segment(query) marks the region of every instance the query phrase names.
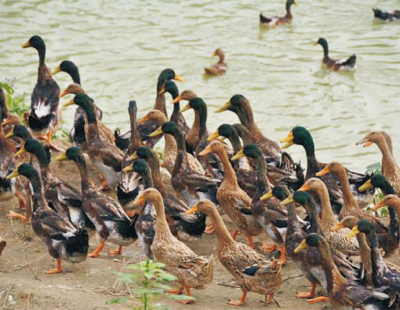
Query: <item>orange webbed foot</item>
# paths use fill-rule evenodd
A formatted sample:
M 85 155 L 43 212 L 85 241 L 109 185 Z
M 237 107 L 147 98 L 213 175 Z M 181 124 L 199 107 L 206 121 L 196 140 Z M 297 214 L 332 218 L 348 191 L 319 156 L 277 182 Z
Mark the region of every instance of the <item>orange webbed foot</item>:
M 14 218 L 22 220 L 26 222 L 27 223 L 29 222 L 29 218 L 27 217 L 12 211 L 9 211 L 9 212 L 6 216 L 10 218 Z
M 107 252 L 111 255 L 121 255 L 122 253 L 122 251 L 123 247 L 121 246 L 120 245 L 118 249 L 110 250 Z
M 329 297 L 323 296 L 319 296 L 321 297 L 317 297 L 312 299 L 308 299 L 307 302 L 310 304 L 314 304 L 320 302 L 329 302 L 330 298 L 329 300 Z
M 268 253 L 271 253 L 277 250 L 277 247 L 274 243 L 273 245 L 263 244 L 260 248 L 264 251 Z
M 215 229 L 214 225 L 210 225 L 208 226 L 207 226 L 204 232 L 204 233 L 208 235 L 212 235 L 215 231 Z

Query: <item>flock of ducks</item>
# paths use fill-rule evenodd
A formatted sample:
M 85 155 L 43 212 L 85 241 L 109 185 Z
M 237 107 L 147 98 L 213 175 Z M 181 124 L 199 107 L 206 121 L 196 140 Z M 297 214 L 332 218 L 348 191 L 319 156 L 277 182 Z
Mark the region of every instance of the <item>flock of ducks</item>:
M 164 69 L 158 77 L 155 107 L 139 120 L 136 101 L 129 101 L 130 130 L 124 133 L 113 131 L 102 123 L 102 112 L 82 87 L 78 67 L 70 61 L 63 61 L 52 73 L 66 72 L 74 81 L 62 93 L 45 62 L 46 45 L 40 36 L 33 36 L 22 48 L 35 48 L 39 55 L 38 79 L 31 98 L 31 109 L 24 114 L 23 121 L 8 112 L 5 94 L 0 88 L 0 197 L 2 201 L 17 198 L 26 215 L 9 210 L 8 216 L 28 222 L 57 263 L 56 268 L 48 270 L 49 275 L 62 272 L 62 261 L 77 263 L 100 256 L 107 241 L 117 246 L 109 254 L 118 255 L 128 246 L 139 240 L 146 256 L 166 264 L 166 269 L 178 278 L 179 287 L 170 293 L 191 295 L 191 288 L 202 289 L 213 280 L 214 258 L 196 255 L 183 241 L 198 241 L 203 233 L 216 235 L 218 259 L 239 283 L 242 293 L 240 300 L 230 300 L 229 304 L 239 306 L 245 303 L 248 291 L 264 295 L 266 303 L 271 302 L 283 282 L 283 267 L 290 257 L 310 283 L 310 292 L 298 292 L 297 298 L 307 298 L 309 303 L 329 301 L 333 307 L 345 305 L 358 309 L 398 309 L 400 302 L 400 267 L 384 260 L 399 250 L 400 169 L 393 157 L 391 136 L 382 131 L 371 132 L 357 143 L 366 146 L 377 145 L 382 155 L 382 174 L 366 175 L 350 171 L 338 162 L 322 163 L 317 160 L 312 135 L 306 128 L 297 126 L 282 140 L 283 146 L 265 136 L 257 126 L 250 103 L 243 94 L 234 95 L 216 113 L 231 111 L 238 116 L 240 124 L 221 124 L 212 135 L 207 130 L 207 104 L 191 90 L 180 92 L 174 81 L 184 81 L 173 69 Z M 63 106 L 76 106 L 74 125 L 70 132 L 71 147 L 62 151 L 51 140 L 61 121 L 60 97 L 74 95 Z M 63 152 L 56 157 L 56 161 L 74 161 L 81 177 L 81 190 L 73 188 L 50 170 L 51 149 Z M 374 201 L 376 188 L 386 196 L 372 210 L 389 206 L 390 221 L 388 226 L 364 208 Z M 307 172 L 283 150 L 293 145 L 302 145 L 307 157 Z M 261 250 L 279 255 L 279 259 L 269 259 L 255 249 L 254 237 L 267 233 L 273 244 L 262 244 Z M 321 38 L 317 43 L 324 47 L 324 61 L 333 71 L 347 64 L 355 64 L 355 57 L 341 63 L 329 60 L 327 42 Z M 296 1 L 288 0 L 285 18 L 269 19 L 261 15 L 261 22 L 276 26 L 291 21 L 290 7 Z M 214 53 L 221 58 L 218 64 L 204 70 L 209 74 L 219 74 L 226 71 L 223 52 L 219 48 Z M 97 168 L 103 182 L 100 188 L 89 179 L 87 159 Z M 91 231 L 98 233 L 99 241 L 94 251 L 89 253 L 89 236 Z M 165 143 L 162 163 L 153 148 L 163 136 Z M 183 112 L 193 110 L 195 117 L 192 127 L 186 123 Z M 226 214 L 234 225 L 234 231 L 230 233 L 220 214 Z M 173 112 L 168 119 L 166 93 L 172 96 Z M 375 10 L 375 16 L 390 20 L 397 16 Z M 248 240 L 248 244 L 236 241 L 239 232 Z M 325 296 L 316 296 L 317 285 L 325 290 Z M 302 219 L 297 213 L 297 208 L 303 208 L 307 216 Z M 105 194 L 105 190 L 115 190 L 117 199 Z M 0 254 L 6 242 L 0 239 Z M 361 264 L 352 257 L 360 256 Z M 206 226 L 207 217 L 212 223 Z

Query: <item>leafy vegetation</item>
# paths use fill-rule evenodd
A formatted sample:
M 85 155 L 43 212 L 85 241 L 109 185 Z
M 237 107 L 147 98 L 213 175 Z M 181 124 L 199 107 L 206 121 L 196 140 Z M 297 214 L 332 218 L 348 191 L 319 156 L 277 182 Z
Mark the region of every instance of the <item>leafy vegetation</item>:
M 166 265 L 149 259 L 126 267 L 127 269 L 135 271 L 134 273 L 116 273 L 122 282 L 127 283 L 130 287 L 134 297 L 121 297 L 110 300 L 106 303 L 111 304 L 124 303 L 132 309 L 141 310 L 159 309 L 170 310 L 166 305 L 154 304 L 154 302 L 162 297 L 167 297 L 176 300 L 193 299 L 193 297 L 182 295 L 168 295 L 166 292 L 172 288 L 166 284 L 177 280 L 176 277 L 170 274 L 163 269 Z
M 7 78 L 5 82 L 0 82 L 0 87 L 4 90 L 6 95 L 8 108 L 10 113 L 14 113 L 21 117 L 22 118 L 23 113 L 29 109 L 28 105 L 25 102 L 24 96 L 22 95 L 16 95 L 14 91 L 13 84 L 13 80 L 7 80 Z

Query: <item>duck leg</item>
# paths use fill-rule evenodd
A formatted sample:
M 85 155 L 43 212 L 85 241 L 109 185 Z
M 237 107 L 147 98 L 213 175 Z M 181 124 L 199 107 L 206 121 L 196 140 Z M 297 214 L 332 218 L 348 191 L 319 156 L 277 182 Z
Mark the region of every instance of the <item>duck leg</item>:
M 172 290 L 167 291 L 168 294 L 175 295 L 181 295 L 184 289 L 184 286 L 179 287 L 178 289 Z
M 265 303 L 268 304 L 272 302 L 274 297 L 274 293 L 270 293 L 272 294 L 267 294 L 269 295 L 265 297 Z
M 235 230 L 232 234 L 232 237 L 235 241 L 239 232 L 239 230 Z
M 112 255 L 120 255 L 122 254 L 123 246 L 119 246 L 119 248 L 114 250 L 109 250 L 108 253 Z
M 61 259 L 59 258 L 56 259 L 57 263 L 57 267 L 53 269 L 51 269 L 45 272 L 47 274 L 51 274 L 62 273 L 63 271 L 61 263 Z
M 26 209 L 26 208 L 25 204 L 24 199 L 19 192 L 20 191 L 16 191 L 15 194 L 16 199 L 17 197 L 19 204 L 19 208 L 17 209 Z
M 5 215 L 10 218 L 15 218 L 25 221 L 27 223 L 29 222 L 29 218 L 26 216 L 24 216 L 15 212 L 11 211 L 9 211 L 9 213 Z
M 254 249 L 254 241 L 252 236 L 251 235 L 247 235 L 249 236 L 246 236 L 248 240 L 249 244 L 250 247 Z
M 328 302 L 330 301 L 329 297 L 323 296 L 319 296 L 321 297 L 317 297 L 312 299 L 308 299 L 307 302 L 310 304 L 314 304 L 320 302 Z
M 50 131 L 46 134 L 48 135 L 43 136 L 39 136 L 38 139 L 41 139 L 46 141 L 50 147 L 59 152 L 65 151 L 64 150 L 58 147 L 52 143 L 52 133 Z
M 298 295 L 297 293 L 296 297 L 301 298 L 310 298 L 314 296 L 315 294 L 316 289 L 317 285 L 316 283 L 312 283 L 311 286 L 311 290 L 308 292 L 298 292 Z
M 268 253 L 271 253 L 277 250 L 277 248 L 276 244 L 269 245 L 267 244 L 263 244 L 261 247 L 261 249 Z
M 185 304 L 191 304 L 195 302 L 194 299 L 188 299 L 186 300 L 179 300 L 180 303 Z M 186 286 L 185 288 L 187 293 L 187 296 L 191 297 L 191 288 L 190 286 Z
M 242 306 L 245 302 L 247 296 L 247 292 L 246 291 L 242 291 L 242 296 L 240 300 L 231 300 L 227 303 L 230 305 L 238 306 Z
M 215 231 L 215 227 L 212 223 L 211 225 L 206 226 L 204 233 L 206 233 L 208 235 L 212 235 Z
M 281 262 L 283 265 L 287 263 L 286 256 L 286 248 L 284 244 L 283 246 L 279 248 L 280 254 L 280 258 Z
M 94 252 L 88 254 L 88 257 L 94 258 L 98 258 L 100 255 L 100 254 L 104 247 L 105 243 L 103 242 L 101 242 L 95 250 Z

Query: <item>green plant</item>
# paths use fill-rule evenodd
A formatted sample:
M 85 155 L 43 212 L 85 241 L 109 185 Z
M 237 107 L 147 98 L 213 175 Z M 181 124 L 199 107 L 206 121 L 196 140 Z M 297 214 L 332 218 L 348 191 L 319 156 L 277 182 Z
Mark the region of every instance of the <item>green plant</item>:
M 127 304 L 131 309 L 144 310 L 159 309 L 170 310 L 166 305 L 154 305 L 154 301 L 162 297 L 167 297 L 175 300 L 192 299 L 194 298 L 184 295 L 168 295 L 167 291 L 172 288 L 166 284 L 177 280 L 177 278 L 164 270 L 165 265 L 149 259 L 132 265 L 128 265 L 126 268 L 136 272 L 130 273 L 116 273 L 120 278 L 121 281 L 129 285 L 134 296 L 133 301 L 137 303 L 133 305 L 127 303 L 133 298 L 129 297 L 120 297 L 107 301 L 107 304 L 115 304 L 120 303 Z M 139 301 L 140 305 L 136 305 Z
M 378 162 L 367 166 L 366 171 L 367 174 L 380 174 L 381 172 L 381 164 L 382 163 Z M 379 217 L 385 217 L 389 215 L 389 211 L 387 206 L 380 208 L 377 212 Z M 375 204 L 379 203 L 384 197 L 384 196 L 381 190 L 378 189 L 376 192 L 375 196 L 374 201 Z M 370 209 L 371 208 L 367 208 L 368 212 Z
M 372 164 L 368 166 L 367 165 L 366 172 L 368 174 L 376 174 L 381 173 L 381 163 L 379 162 Z
M 25 100 L 23 95 L 16 95 L 13 86 L 13 80 L 7 80 L 3 82 L 0 82 L 0 86 L 5 92 L 7 100 L 7 105 L 10 113 L 14 113 L 21 117 L 22 117 L 23 113 L 29 109 L 28 105 L 26 105 Z

